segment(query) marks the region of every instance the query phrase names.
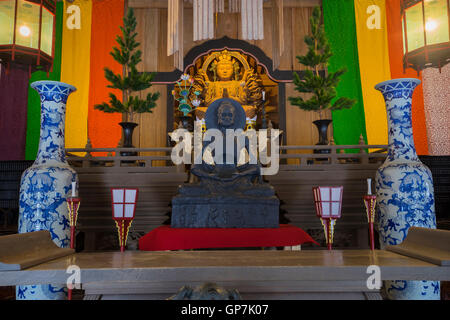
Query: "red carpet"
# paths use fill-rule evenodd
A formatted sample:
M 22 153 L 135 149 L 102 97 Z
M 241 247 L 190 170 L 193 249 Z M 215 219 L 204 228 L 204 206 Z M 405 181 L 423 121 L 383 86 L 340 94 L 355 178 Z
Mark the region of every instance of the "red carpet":
M 172 228 L 169 226 L 162 226 L 155 229 L 139 239 L 139 249 L 145 251 L 180 250 L 208 248 L 254 247 L 269 247 L 292 246 L 300 245 L 306 243 L 314 243 L 318 245 L 307 233 L 300 228 L 286 224 L 281 224 L 279 228 L 179 228 Z

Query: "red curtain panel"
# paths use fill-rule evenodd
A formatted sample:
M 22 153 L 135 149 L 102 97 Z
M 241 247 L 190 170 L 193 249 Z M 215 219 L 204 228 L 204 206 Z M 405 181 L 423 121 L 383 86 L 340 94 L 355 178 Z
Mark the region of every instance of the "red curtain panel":
M 27 118 L 28 90 L 29 72 L 28 68 L 23 69 L 18 66 L 11 64 L 8 75 L 4 66 L 1 66 L 0 77 L 0 160 L 25 160 L 25 155 L 26 134 Z

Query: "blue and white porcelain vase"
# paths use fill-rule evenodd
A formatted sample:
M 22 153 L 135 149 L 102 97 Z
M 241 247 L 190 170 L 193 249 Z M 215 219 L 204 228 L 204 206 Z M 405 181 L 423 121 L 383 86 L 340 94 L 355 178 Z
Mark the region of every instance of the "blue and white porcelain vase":
M 433 181 L 431 171 L 418 158 L 414 144 L 412 128 L 411 109 L 412 94 L 416 86 L 420 84 L 420 80 L 412 78 L 404 78 L 391 80 L 380 83 L 374 87 L 383 94 L 386 104 L 388 123 L 388 132 L 389 146 L 387 158 L 377 171 L 376 176 L 377 208 L 377 218 L 381 250 L 387 245 L 398 245 L 406 238 L 409 228 L 413 226 L 436 229 L 435 207 Z M 440 293 L 439 282 L 433 281 L 385 281 L 385 294 L 388 299 L 403 300 L 411 299 L 416 300 L 420 299 L 429 300 L 440 299 Z
M 60 247 L 70 247 L 70 233 L 69 218 L 66 197 L 71 194 L 72 181 L 76 181 L 78 187 L 78 180 L 76 172 L 70 167 L 65 157 L 65 125 L 66 103 L 69 95 L 77 89 L 72 86 L 61 82 L 51 81 L 38 81 L 31 84 L 31 87 L 39 93 L 41 100 L 41 122 L 39 147 L 37 157 L 33 165 L 22 173 L 20 188 L 18 233 L 24 233 L 42 230 L 48 230 L 54 243 Z M 16 300 L 44 300 L 65 299 L 66 295 L 64 284 L 47 284 L 45 285 L 29 285 L 16 287 Z

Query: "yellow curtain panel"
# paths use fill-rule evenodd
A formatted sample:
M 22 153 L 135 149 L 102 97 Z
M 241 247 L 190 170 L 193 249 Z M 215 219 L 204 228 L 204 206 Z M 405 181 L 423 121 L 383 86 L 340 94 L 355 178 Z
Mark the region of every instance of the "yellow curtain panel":
M 374 87 L 377 83 L 391 79 L 389 57 L 386 17 L 386 7 L 385 0 L 355 0 L 355 14 L 360 74 L 365 116 L 365 120 L 368 144 L 387 144 L 388 140 L 387 121 L 385 104 L 382 96 Z
M 91 26 L 92 10 L 92 0 L 76 0 L 71 3 L 64 1 L 64 12 L 62 46 L 61 81 L 75 86 L 78 90 L 69 97 L 67 104 L 65 141 L 66 148 L 78 148 L 85 147 L 87 140 L 88 107 L 89 97 L 90 61 Z

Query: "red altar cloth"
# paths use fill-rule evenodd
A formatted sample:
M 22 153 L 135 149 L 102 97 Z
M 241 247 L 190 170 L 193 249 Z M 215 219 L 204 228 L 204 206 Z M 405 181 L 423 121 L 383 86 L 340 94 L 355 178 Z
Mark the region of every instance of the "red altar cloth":
M 145 251 L 181 250 L 192 249 L 217 248 L 244 247 L 269 247 L 292 246 L 300 245 L 306 243 L 314 243 L 318 245 L 307 233 L 300 228 L 286 224 L 280 224 L 280 228 L 172 228 L 169 226 L 162 226 L 153 230 L 139 239 L 139 249 Z

